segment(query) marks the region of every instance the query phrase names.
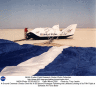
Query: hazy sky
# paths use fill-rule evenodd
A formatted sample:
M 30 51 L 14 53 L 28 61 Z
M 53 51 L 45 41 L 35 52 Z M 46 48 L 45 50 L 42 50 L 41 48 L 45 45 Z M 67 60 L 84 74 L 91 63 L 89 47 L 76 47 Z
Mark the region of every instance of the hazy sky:
M 71 24 L 75 24 L 74 23 L 78 24 L 78 27 L 83 27 L 87 28 L 88 27 L 96 27 L 95 21 L 96 17 L 95 18 L 96 11 L 95 6 L 96 0 L 0 0 L 0 29 L 5 28 L 21 28 L 21 29 L 26 27 L 30 28 L 41 27 L 52 27 L 54 25 L 59 24 L 60 26 L 60 28 L 66 27 Z

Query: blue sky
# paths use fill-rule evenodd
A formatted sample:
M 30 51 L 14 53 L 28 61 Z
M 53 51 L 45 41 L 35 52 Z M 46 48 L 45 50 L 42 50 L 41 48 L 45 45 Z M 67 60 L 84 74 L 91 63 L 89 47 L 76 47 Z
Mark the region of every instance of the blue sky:
M 95 6 L 96 0 L 0 0 L 0 29 L 7 28 L 21 28 L 21 29 L 26 27 L 30 28 L 41 27 L 52 27 L 54 25 L 59 24 L 61 28 L 66 27 L 71 24 L 75 24 L 74 23 L 78 24 L 78 28 L 86 28 L 90 27 L 92 28 L 96 27 L 95 20 L 96 17 L 95 16 L 96 13 L 95 8 L 96 8 Z

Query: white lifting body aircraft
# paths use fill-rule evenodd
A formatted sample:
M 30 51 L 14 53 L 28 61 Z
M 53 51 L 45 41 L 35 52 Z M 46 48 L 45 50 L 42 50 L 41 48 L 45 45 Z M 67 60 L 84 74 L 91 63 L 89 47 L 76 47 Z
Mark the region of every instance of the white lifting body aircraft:
M 69 26 L 68 27 L 64 29 L 63 28 L 60 32 L 59 25 L 55 25 L 51 28 L 46 27 L 48 28 L 36 28 L 31 31 L 32 32 L 27 33 L 27 39 L 33 38 L 36 39 L 41 39 L 39 38 L 43 39 L 54 38 L 60 37 L 58 38 L 65 38 L 71 36 L 73 36 L 76 28 L 77 26 L 77 24 L 73 24 Z

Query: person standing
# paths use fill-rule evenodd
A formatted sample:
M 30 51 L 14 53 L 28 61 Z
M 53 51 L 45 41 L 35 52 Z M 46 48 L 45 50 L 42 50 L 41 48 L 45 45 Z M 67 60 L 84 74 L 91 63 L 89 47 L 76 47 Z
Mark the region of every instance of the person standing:
M 27 38 L 27 36 L 28 28 L 25 28 L 24 31 L 24 36 L 26 40 Z

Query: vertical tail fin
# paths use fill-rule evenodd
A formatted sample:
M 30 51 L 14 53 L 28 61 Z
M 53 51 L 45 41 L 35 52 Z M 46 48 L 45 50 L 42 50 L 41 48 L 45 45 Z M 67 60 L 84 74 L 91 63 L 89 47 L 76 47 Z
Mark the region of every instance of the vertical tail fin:
M 70 25 L 66 28 L 62 30 L 62 33 L 66 33 L 66 35 L 74 35 L 76 27 L 77 27 L 77 24 L 73 24 L 71 25 Z
M 59 25 L 54 25 L 52 28 L 56 30 L 59 30 Z

